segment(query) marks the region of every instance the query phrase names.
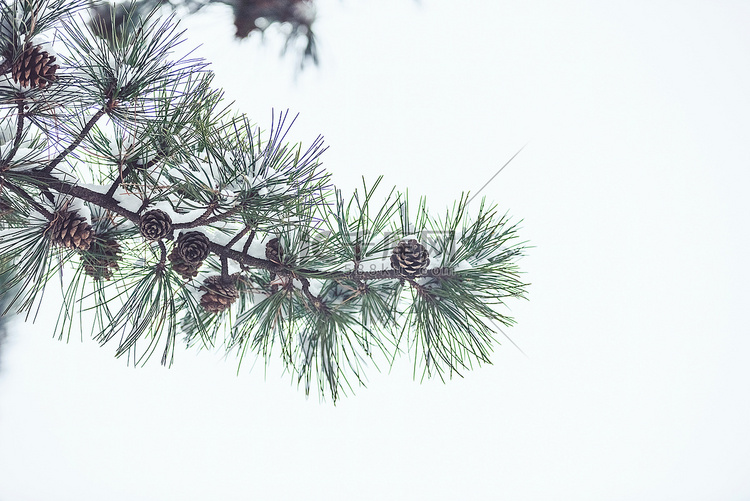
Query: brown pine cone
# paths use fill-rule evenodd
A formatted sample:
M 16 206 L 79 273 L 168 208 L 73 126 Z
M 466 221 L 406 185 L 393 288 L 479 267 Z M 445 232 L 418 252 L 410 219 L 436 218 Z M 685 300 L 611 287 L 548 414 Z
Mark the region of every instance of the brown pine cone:
M 205 292 L 200 301 L 201 306 L 207 311 L 211 313 L 219 313 L 229 308 L 239 297 L 239 293 L 236 287 L 237 276 L 223 277 L 220 275 L 215 275 L 207 278 L 199 289 Z
M 95 235 L 93 230 L 84 217 L 80 216 L 75 212 L 62 209 L 55 212 L 53 220 L 49 222 L 46 232 L 53 244 L 73 249 L 88 250 L 92 242 Z
M 184 232 L 180 234 L 175 245 L 175 252 L 186 264 L 196 264 L 201 262 L 207 258 L 209 254 L 209 239 L 203 233 L 194 231 Z
M 198 269 L 202 266 L 202 261 L 195 263 L 187 263 L 177 254 L 175 246 L 168 256 L 171 263 L 172 269 L 186 280 L 190 280 L 198 275 Z
M 265 254 L 267 259 L 277 264 L 282 264 L 284 254 L 283 250 L 280 245 L 279 238 L 274 238 L 267 242 L 266 247 Z
M 83 252 L 81 256 L 83 268 L 85 273 L 97 280 L 105 279 L 110 280 L 113 274 L 113 270 L 119 269 L 118 262 L 120 258 L 119 254 L 120 246 L 116 240 L 110 238 L 105 240 L 96 236 L 92 241 L 91 245 L 88 251 Z
M 156 241 L 164 238 L 173 239 L 173 227 L 171 218 L 168 213 L 158 209 L 154 209 L 148 211 L 141 216 L 140 225 L 140 229 L 142 234 L 147 240 Z
M 44 51 L 40 45 L 33 45 L 27 42 L 23 51 L 18 57 L 12 66 L 11 71 L 14 82 L 33 88 L 43 88 L 57 79 L 56 71 L 60 66 L 56 64 L 53 64 L 56 60 L 55 56 L 51 56 L 48 52 Z
M 10 204 L 5 202 L 3 198 L 0 198 L 0 217 L 1 217 L 14 211 Z
M 393 251 L 390 259 L 392 268 L 405 278 L 414 278 L 425 273 L 430 262 L 426 248 L 414 239 L 400 241 Z

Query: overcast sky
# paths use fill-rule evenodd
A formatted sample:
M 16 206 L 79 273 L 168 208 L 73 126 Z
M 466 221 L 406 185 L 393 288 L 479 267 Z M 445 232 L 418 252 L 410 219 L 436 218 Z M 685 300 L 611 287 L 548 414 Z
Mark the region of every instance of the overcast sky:
M 427 197 L 431 208 L 441 212 L 465 191 L 476 192 L 523 145 L 525 150 L 481 193 L 522 222 L 522 236 L 534 246 L 520 263 L 530 283 L 529 300 L 508 303 L 518 325 L 506 331 L 526 355 L 500 336 L 491 364 L 448 382 L 413 382 L 408 357 L 398 359 L 391 373 L 370 370 L 368 385 L 334 406 L 305 395 L 275 368 L 236 371 L 236 362 L 217 353 L 180 351 L 172 369 L 161 368 L 155 358 L 145 369 L 133 369 L 114 357 L 114 346 L 52 340 L 55 300 L 45 307 L 51 316 L 32 325 L 16 323 L 6 345 L 0 378 L 0 501 L 75 500 L 422 500 L 750 500 L 750 330 L 747 322 L 750 160 L 750 4 L 744 1 L 591 1 L 319 0 L 317 23 L 321 64 L 296 75 L 294 58 L 278 59 L 279 40 L 234 42 L 231 12 L 220 7 L 186 21 L 188 39 L 213 66 L 230 99 L 260 125 L 269 126 L 272 108 L 301 113 L 291 137 L 309 144 L 320 133 L 330 146 L 322 160 L 344 191 L 384 173 L 385 183 Z

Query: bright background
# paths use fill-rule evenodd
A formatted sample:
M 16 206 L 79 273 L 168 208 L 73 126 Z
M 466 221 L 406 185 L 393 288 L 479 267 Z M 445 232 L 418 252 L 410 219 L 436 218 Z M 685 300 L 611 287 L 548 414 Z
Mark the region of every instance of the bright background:
M 335 406 L 305 395 L 277 371 L 240 371 L 218 353 L 181 352 L 173 369 L 162 369 L 155 358 L 147 368 L 134 370 L 91 341 L 64 343 L 52 339 L 50 321 L 16 325 L 5 349 L 0 382 L 0 501 L 73 500 L 459 500 L 750 500 L 750 334 L 747 322 L 750 160 L 750 3 L 743 1 L 641 1 L 319 0 L 317 21 L 322 65 L 296 74 L 294 57 L 278 60 L 279 38 L 234 43 L 231 13 L 219 8 L 186 21 L 188 41 L 210 60 L 230 98 L 261 125 L 269 126 L 271 108 L 301 113 L 292 136 L 308 144 L 322 133 L 330 146 L 323 161 L 344 191 L 384 173 L 386 184 L 427 196 L 433 210 L 442 211 L 465 190 L 477 191 L 524 143 L 529 145 L 482 193 L 523 222 L 523 236 L 535 246 L 521 263 L 530 283 L 529 300 L 509 303 L 518 325 L 506 331 L 527 356 L 502 337 L 491 364 L 450 382 L 413 382 L 410 362 L 403 356 L 389 374 L 369 371 L 369 384 Z

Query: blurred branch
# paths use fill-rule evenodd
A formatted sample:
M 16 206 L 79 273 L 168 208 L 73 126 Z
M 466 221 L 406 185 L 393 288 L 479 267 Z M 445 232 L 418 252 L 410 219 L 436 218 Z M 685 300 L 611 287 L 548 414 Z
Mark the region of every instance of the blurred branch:
M 92 17 L 91 26 L 94 32 L 102 38 L 115 42 L 120 34 L 135 27 L 131 13 L 142 17 L 157 7 L 169 8 L 181 15 L 191 15 L 211 4 L 220 3 L 232 8 L 234 16 L 235 37 L 243 40 L 255 32 L 263 33 L 273 26 L 284 25 L 288 27 L 286 34 L 287 38 L 282 53 L 297 45 L 296 41 L 302 38 L 305 42 L 302 52 L 301 66 L 309 60 L 318 65 L 318 56 L 313 27 L 315 16 L 314 0 L 208 0 L 204 1 L 186 0 L 167 2 L 163 0 L 140 0 L 127 4 L 119 4 L 114 6 L 108 2 L 92 5 L 91 9 Z

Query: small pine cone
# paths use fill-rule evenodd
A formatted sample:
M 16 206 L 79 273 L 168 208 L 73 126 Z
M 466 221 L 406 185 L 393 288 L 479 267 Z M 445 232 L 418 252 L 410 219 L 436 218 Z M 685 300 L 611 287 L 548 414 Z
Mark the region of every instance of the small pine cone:
M 201 261 L 197 263 L 187 263 L 177 254 L 175 246 L 168 256 L 173 270 L 180 275 L 186 280 L 190 280 L 198 275 L 198 270 L 203 263 Z
M 0 228 L 14 227 L 24 223 L 20 213 L 15 210 L 10 199 L 4 198 L 0 193 Z
M 236 287 L 236 275 L 224 278 L 220 275 L 215 275 L 207 278 L 199 289 L 205 292 L 200 301 L 201 306 L 207 311 L 211 313 L 219 313 L 229 308 L 239 297 L 239 293 Z
M 185 263 L 194 265 L 200 263 L 208 257 L 209 253 L 209 239 L 203 233 L 194 231 L 180 233 L 175 246 L 175 252 Z
M 173 239 L 173 226 L 171 218 L 168 213 L 158 209 L 154 209 L 142 214 L 140 222 L 140 229 L 143 236 L 148 240 L 155 241 L 160 240 L 165 237 L 169 239 Z
M 113 274 L 113 270 L 119 269 L 118 262 L 120 258 L 119 254 L 120 246 L 116 240 L 110 238 L 106 240 L 97 237 L 93 239 L 89 250 L 82 254 L 82 262 L 85 273 L 97 280 L 105 279 L 110 280 Z
M 16 60 L 11 69 L 14 82 L 19 82 L 23 86 L 43 88 L 57 79 L 56 71 L 60 66 L 56 64 L 53 64 L 56 60 L 55 56 L 51 56 L 48 52 L 44 51 L 40 45 L 33 45 L 27 43 L 23 51 Z
M 406 278 L 414 278 L 425 273 L 430 261 L 426 248 L 414 239 L 400 241 L 393 251 L 391 258 L 391 266 L 401 275 Z
M 0 217 L 4 215 L 12 212 L 13 210 L 12 206 L 8 203 L 5 202 L 3 198 L 0 198 Z
M 284 255 L 283 249 L 281 247 L 278 238 L 273 238 L 266 244 L 266 248 L 265 253 L 267 259 L 273 262 L 281 265 Z
M 53 243 L 57 245 L 74 249 L 88 250 L 91 245 L 95 234 L 91 226 L 87 223 L 85 218 L 72 211 L 61 209 L 54 213 L 54 218 L 48 225 L 46 232 Z

